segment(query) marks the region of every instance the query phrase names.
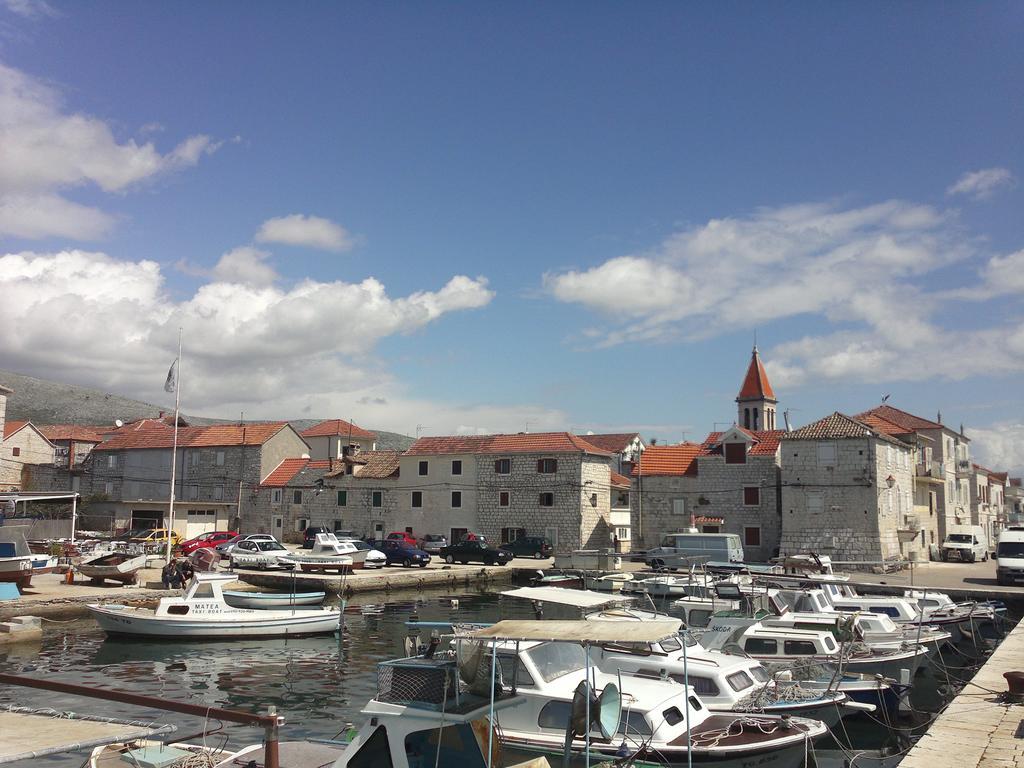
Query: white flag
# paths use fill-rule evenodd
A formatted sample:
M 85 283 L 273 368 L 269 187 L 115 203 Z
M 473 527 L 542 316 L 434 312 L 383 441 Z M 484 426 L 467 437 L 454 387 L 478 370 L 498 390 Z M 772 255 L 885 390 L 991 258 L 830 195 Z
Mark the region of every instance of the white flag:
M 175 392 L 177 385 L 177 369 L 178 361 L 176 358 L 169 369 L 165 383 L 164 388 L 166 392 Z

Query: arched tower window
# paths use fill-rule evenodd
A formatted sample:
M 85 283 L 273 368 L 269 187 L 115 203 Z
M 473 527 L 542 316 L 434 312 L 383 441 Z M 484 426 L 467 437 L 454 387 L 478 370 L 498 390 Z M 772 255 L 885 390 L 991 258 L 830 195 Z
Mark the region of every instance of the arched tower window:
M 758 409 L 755 407 L 753 410 L 753 424 L 750 428 L 754 430 L 758 430 L 760 428 L 758 424 Z

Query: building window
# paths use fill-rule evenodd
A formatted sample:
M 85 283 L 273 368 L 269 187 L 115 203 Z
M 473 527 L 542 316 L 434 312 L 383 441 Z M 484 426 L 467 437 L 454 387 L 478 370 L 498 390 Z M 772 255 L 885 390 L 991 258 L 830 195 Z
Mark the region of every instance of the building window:
M 452 460 L 451 465 L 451 474 L 454 476 L 458 476 L 462 475 L 462 460 Z
M 200 455 L 198 451 L 193 451 L 191 455 L 191 463 L 193 467 L 197 467 L 199 464 Z
M 419 476 L 424 476 L 428 475 L 428 461 L 424 460 L 418 462 L 418 472 Z
M 552 474 L 557 472 L 557 459 L 549 458 L 537 460 L 537 473 Z
M 451 491 L 451 507 L 454 509 L 461 508 L 462 504 L 462 491 Z
M 506 507 L 510 506 L 510 495 L 509 491 L 500 491 L 498 501 L 499 507 Z
M 295 521 L 295 532 L 304 532 L 308 525 L 308 519 L 302 518 Z
M 104 486 L 104 492 L 107 497 L 113 497 L 114 487 L 113 483 L 108 481 Z
M 411 506 L 414 508 L 422 508 L 422 491 L 413 491 L 411 495 Z
M 501 539 L 500 543 L 505 544 L 511 543 L 525 537 L 526 533 L 525 529 L 516 527 L 506 527 L 501 529 Z
M 893 463 L 893 449 L 891 445 L 886 445 L 886 463 L 887 467 L 891 467 Z
M 382 507 L 382 491 L 377 490 L 372 492 L 371 499 L 371 507 L 378 508 Z
M 468 528 L 451 528 L 450 533 L 449 544 L 455 544 L 461 542 L 468 532 Z
M 225 451 L 216 451 L 216 466 L 223 466 L 225 463 Z
M 725 464 L 746 464 L 746 443 L 726 443 L 724 447 Z
M 337 506 L 342 507 L 347 506 L 347 490 L 337 490 Z
M 824 502 L 823 493 L 820 491 L 808 491 L 806 495 L 806 507 L 808 513 L 819 514 L 823 512 L 824 508 Z
M 630 505 L 630 495 L 629 491 L 621 491 L 616 491 L 615 500 L 614 498 L 613 507 L 618 508 L 628 508 Z
M 108 468 L 117 468 L 117 454 L 112 454 L 108 456 L 108 460 L 107 462 Z
M 197 500 L 199 495 L 199 489 L 198 485 L 193 484 L 193 485 L 188 486 L 188 496 L 190 500 Z
M 507 475 L 511 473 L 511 459 L 507 458 L 494 460 L 494 470 L 496 474 Z
M 835 466 L 837 459 L 837 446 L 835 442 L 821 442 L 817 444 L 817 457 L 819 466 Z
M 631 537 L 631 531 L 630 527 L 619 526 L 615 528 L 615 534 L 616 538 L 620 541 L 629 541 Z
M 12 456 L 16 456 L 14 457 L 20 456 L 20 447 L 13 447 L 12 450 Z
M 682 516 L 686 514 L 686 506 L 685 499 L 681 498 L 674 498 L 672 501 L 672 511 L 673 515 Z
M 282 489 L 276 488 L 272 489 L 271 498 L 271 502 L 275 504 L 280 504 L 282 501 Z
M 293 490 L 293 504 L 302 504 L 302 490 Z
M 759 547 L 761 544 L 761 530 L 759 526 L 744 526 L 744 546 Z
M 550 492 L 543 492 L 539 494 L 539 505 L 543 507 L 554 507 L 554 493 Z
M 214 501 L 222 501 L 224 493 L 224 486 L 219 484 L 214 487 Z
M 745 506 L 760 506 L 760 488 L 756 486 L 745 486 L 743 490 L 743 502 Z

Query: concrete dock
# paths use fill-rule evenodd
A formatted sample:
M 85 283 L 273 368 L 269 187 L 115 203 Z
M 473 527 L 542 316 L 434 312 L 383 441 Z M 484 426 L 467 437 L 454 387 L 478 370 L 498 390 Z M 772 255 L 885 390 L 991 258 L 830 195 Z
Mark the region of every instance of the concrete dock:
M 1003 694 L 1008 688 L 1003 673 L 1024 670 L 1024 621 L 1021 621 L 1006 637 L 969 683 L 938 717 L 900 764 L 900 768 L 1007 768 L 1024 765 L 1024 739 L 1016 735 L 1024 719 L 1024 703 L 1010 703 Z
M 463 589 L 475 586 L 484 587 L 512 583 L 518 570 L 512 567 L 469 565 L 441 565 L 427 568 L 400 568 L 360 569 L 346 575 L 272 571 L 237 571 L 239 580 L 252 586 L 279 591 L 324 591 L 330 594 L 348 595 L 371 592 L 388 592 L 400 590 L 435 588 Z

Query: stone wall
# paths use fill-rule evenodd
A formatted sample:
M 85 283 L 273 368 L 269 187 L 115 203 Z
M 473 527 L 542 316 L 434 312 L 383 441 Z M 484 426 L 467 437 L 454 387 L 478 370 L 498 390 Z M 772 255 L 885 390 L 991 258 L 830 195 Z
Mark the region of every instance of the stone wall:
M 851 438 L 836 440 L 782 440 L 782 496 L 783 526 L 781 548 L 783 554 L 814 552 L 828 555 L 838 561 L 876 561 L 902 555 L 897 531 L 907 525 L 904 516 L 913 514 L 913 459 L 910 447 L 900 447 L 876 438 Z M 831 465 L 818 460 L 819 443 L 833 443 L 836 447 L 836 462 Z M 820 512 L 810 508 L 808 502 L 820 498 Z M 887 479 L 891 475 L 894 487 L 888 488 Z
M 747 455 L 746 464 L 726 464 L 722 455 L 699 456 L 697 460 L 698 470 L 697 482 L 698 504 L 691 510 L 698 516 L 723 517 L 724 521 L 720 531 L 739 535 L 746 560 L 752 562 L 764 562 L 775 554 L 780 545 L 781 531 L 779 496 L 780 471 L 778 453 L 769 455 Z M 759 488 L 759 504 L 745 505 L 745 490 L 748 486 Z M 749 527 L 759 529 L 760 545 L 749 543 L 744 531 Z
M 696 477 L 680 476 L 647 476 L 633 479 L 633 490 L 631 494 L 632 550 L 644 550 L 659 546 L 664 535 L 685 530 L 690 524 L 690 512 L 696 509 L 699 496 Z M 681 498 L 685 504 L 683 514 L 675 514 L 673 501 Z

